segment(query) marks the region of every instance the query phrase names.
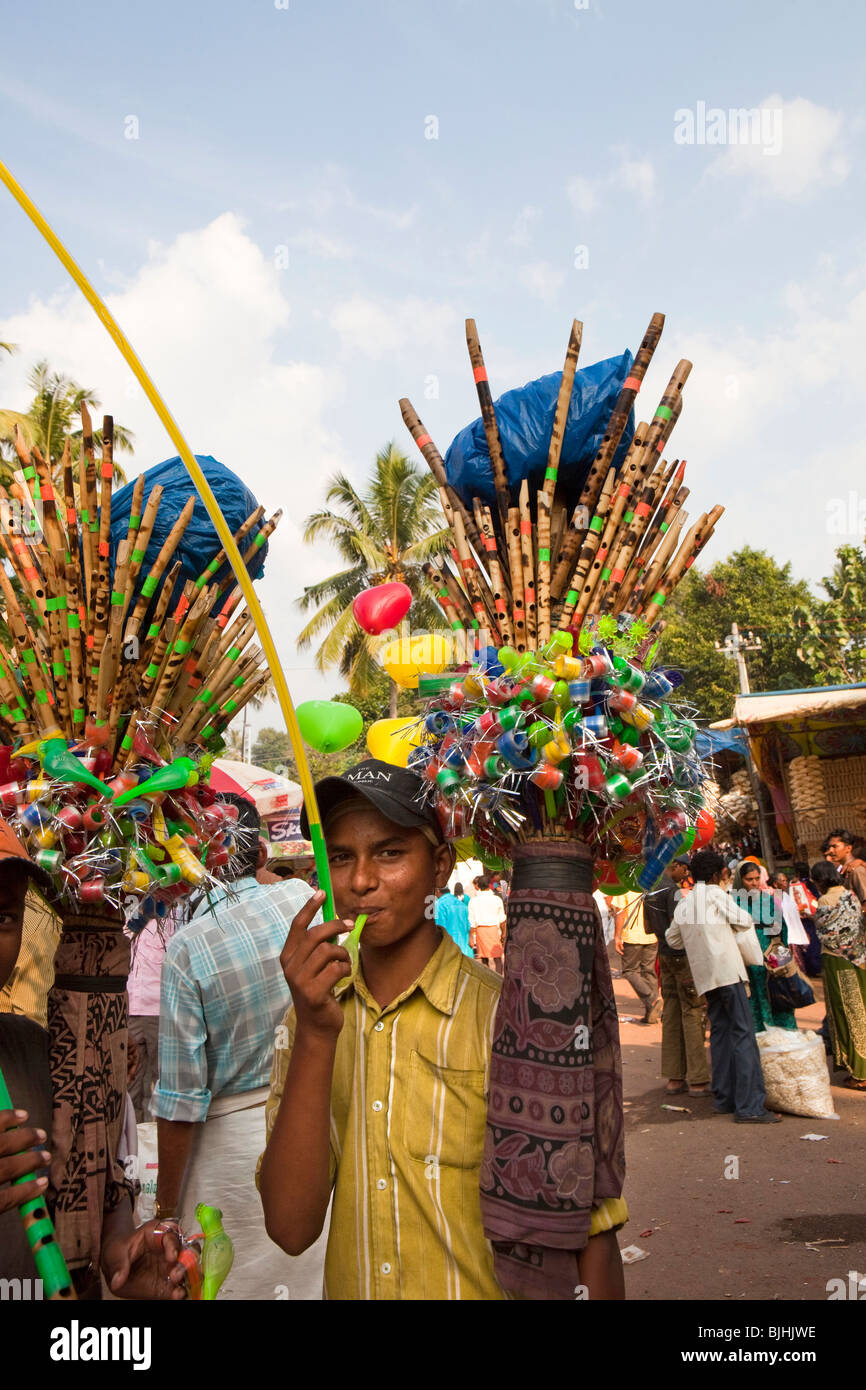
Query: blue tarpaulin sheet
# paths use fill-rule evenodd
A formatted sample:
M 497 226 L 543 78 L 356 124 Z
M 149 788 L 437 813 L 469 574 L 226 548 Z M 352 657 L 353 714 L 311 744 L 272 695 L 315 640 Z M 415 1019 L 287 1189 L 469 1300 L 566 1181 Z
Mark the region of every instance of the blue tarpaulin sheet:
M 577 371 L 564 434 L 558 477 L 565 490 L 565 500 L 569 507 L 576 505 L 589 467 L 600 446 L 612 409 L 634 358 L 628 350 L 620 356 L 610 358 Z M 523 478 L 528 478 L 531 491 L 542 486 L 561 375 L 558 371 L 505 393 L 494 403 L 508 479 L 515 495 Z M 492 505 L 496 504 L 493 474 L 482 421 L 480 417 L 457 434 L 444 457 L 449 481 L 469 508 L 473 494 Z M 635 429 L 632 411 L 614 460 L 618 468 L 624 458 Z
M 158 483 L 164 488 L 154 528 L 139 575 L 136 596 L 163 543 L 189 497 L 196 496 L 193 514 L 174 556 L 182 565 L 181 575 L 175 587 L 172 604 L 179 598 L 184 582 L 198 578 L 208 563 L 221 548 L 221 543 L 185 466 L 179 457 L 175 456 L 145 471 L 144 505 L 153 486 Z M 258 505 L 255 495 L 232 471 L 211 456 L 195 455 L 232 532 L 236 532 Z M 129 483 L 112 496 L 110 543 L 113 568 L 119 543 L 127 536 L 134 483 Z M 254 579 L 263 573 L 267 547 L 267 542 L 251 557 L 248 568 Z M 240 544 L 243 553 L 261 529 L 260 522 Z M 211 580 L 220 580 L 231 572 L 226 562 Z
M 695 747 L 700 756 L 705 758 L 710 757 L 716 752 L 731 751 L 746 757 L 748 750 L 748 737 L 743 729 L 737 727 L 726 730 L 700 729 L 695 737 Z

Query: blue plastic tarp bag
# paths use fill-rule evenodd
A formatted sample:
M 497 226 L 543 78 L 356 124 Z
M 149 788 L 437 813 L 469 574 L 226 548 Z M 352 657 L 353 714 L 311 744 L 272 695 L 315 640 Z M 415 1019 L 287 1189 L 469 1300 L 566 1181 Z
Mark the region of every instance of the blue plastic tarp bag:
M 181 560 L 182 569 L 172 595 L 171 606 L 177 602 L 186 581 L 197 579 L 222 546 L 204 505 L 180 456 L 175 456 L 145 471 L 144 505 L 153 486 L 160 483 L 163 492 L 154 527 L 138 577 L 136 596 L 160 549 L 190 496 L 196 496 L 194 511 L 170 563 Z M 258 505 L 256 497 L 236 474 L 211 456 L 195 455 L 232 532 L 236 532 Z M 118 544 L 127 537 L 134 484 L 130 482 L 112 496 L 110 541 L 112 570 L 115 562 Z M 248 569 L 254 580 L 263 573 L 267 547 L 265 542 L 250 559 Z M 250 532 L 241 545 L 242 552 L 249 546 L 262 528 L 259 522 Z M 218 581 L 230 574 L 230 566 L 225 561 L 209 582 Z
M 609 358 L 577 371 L 566 423 L 558 475 L 569 508 L 577 504 L 588 470 L 600 446 L 612 410 L 634 358 L 628 350 L 620 356 Z M 542 486 L 562 372 L 556 372 L 505 393 L 494 404 L 508 480 L 515 496 L 522 480 L 527 477 L 531 492 Z M 493 506 L 496 500 L 493 474 L 481 417 L 457 433 L 444 458 L 448 480 L 471 511 L 471 498 L 475 495 Z M 632 411 L 614 460 L 617 469 L 623 461 L 634 432 L 634 416 Z

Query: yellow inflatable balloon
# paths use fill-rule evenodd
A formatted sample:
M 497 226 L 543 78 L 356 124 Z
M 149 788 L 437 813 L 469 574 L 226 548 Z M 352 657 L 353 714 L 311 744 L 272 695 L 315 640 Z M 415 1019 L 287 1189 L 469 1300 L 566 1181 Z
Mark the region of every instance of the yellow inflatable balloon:
M 437 634 L 425 634 L 414 637 L 403 636 L 388 643 L 383 650 L 380 657 L 384 670 L 397 685 L 409 689 L 417 688 L 419 675 L 423 673 L 435 674 L 445 669 L 452 661 L 452 647 L 447 638 Z
M 367 748 L 372 757 L 399 767 L 406 767 L 411 752 L 422 745 L 424 741 L 424 729 L 416 717 L 378 720 L 370 726 L 366 738 Z

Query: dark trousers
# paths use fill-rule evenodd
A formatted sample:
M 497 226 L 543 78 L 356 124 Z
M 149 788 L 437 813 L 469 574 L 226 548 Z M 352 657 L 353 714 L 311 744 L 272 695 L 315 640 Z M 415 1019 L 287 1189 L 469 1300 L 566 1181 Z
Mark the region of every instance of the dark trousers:
M 750 1007 L 744 984 L 739 982 L 707 991 L 705 995 L 711 1028 L 710 1040 L 713 1090 L 716 1110 L 743 1116 L 755 1116 L 764 1112 L 766 1095 Z
M 657 943 L 647 944 L 633 944 L 623 943 L 622 964 L 622 976 L 629 984 L 644 1006 L 647 1015 L 658 998 L 658 981 L 655 971 L 655 964 L 658 950 Z
M 687 1080 L 693 1086 L 704 1085 L 710 1080 L 704 1038 L 703 1007 L 701 998 L 696 992 L 687 958 L 664 953 L 659 956 L 661 989 L 664 1005 L 662 1026 L 661 1074 L 669 1079 Z

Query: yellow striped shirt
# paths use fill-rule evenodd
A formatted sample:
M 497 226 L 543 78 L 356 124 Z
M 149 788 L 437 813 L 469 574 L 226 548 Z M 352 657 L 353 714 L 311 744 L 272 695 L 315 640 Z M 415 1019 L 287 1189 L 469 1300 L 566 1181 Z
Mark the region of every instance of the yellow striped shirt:
M 507 1297 L 494 1278 L 492 1250 L 483 1235 L 479 1180 L 485 1132 L 490 1051 L 501 978 L 463 954 L 447 934 L 416 982 L 383 1010 L 371 996 L 361 974 L 341 996 L 345 1022 L 337 1046 L 331 1094 L 330 1174 L 334 1192 L 325 1270 L 325 1297 L 343 1300 L 500 1300 Z M 268 1140 L 276 1119 L 294 1037 L 295 1013 L 290 1009 L 275 1055 L 266 1118 Z M 611 1228 L 626 1219 L 624 1203 L 604 1203 L 594 1215 L 592 1233 Z

